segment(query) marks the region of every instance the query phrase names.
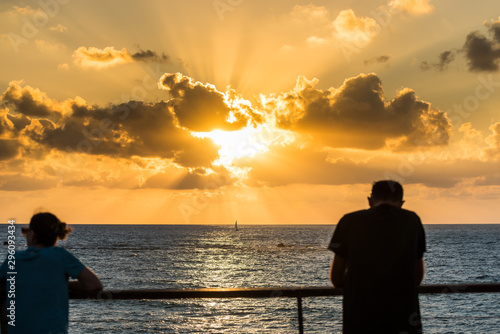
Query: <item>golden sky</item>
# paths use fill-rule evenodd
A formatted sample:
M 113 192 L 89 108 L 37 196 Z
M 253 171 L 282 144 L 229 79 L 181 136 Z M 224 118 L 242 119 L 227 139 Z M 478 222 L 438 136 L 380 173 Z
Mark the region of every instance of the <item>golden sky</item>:
M 466 2 L 420 0 L 334 1 L 164 0 L 128 1 L 25 0 L 0 2 L 0 219 L 27 222 L 34 211 L 49 210 L 68 223 L 205 224 L 231 224 L 237 219 L 240 224 L 335 224 L 344 213 L 368 207 L 366 199 L 373 181 L 390 178 L 401 182 L 405 189 L 405 208 L 416 211 L 425 223 L 499 223 L 500 185 L 500 8 L 495 0 Z

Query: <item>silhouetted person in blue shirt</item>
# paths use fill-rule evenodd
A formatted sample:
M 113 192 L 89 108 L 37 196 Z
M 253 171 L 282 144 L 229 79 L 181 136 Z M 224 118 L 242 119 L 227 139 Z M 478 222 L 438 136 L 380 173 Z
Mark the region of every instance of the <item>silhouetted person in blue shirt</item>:
M 68 333 L 68 319 L 69 307 L 68 288 L 95 291 L 102 290 L 103 286 L 99 278 L 73 255 L 64 248 L 56 246 L 58 240 L 63 240 L 72 230 L 51 213 L 38 213 L 33 216 L 28 228 L 23 228 L 23 234 L 26 238 L 28 249 L 15 252 L 15 266 L 9 267 L 13 264 L 6 259 L 0 269 L 0 279 L 7 282 L 7 306 L 15 305 L 15 321 L 8 317 L 11 312 L 7 311 L 8 334 L 20 333 L 25 334 L 61 334 Z M 9 284 L 13 277 L 15 281 L 15 295 L 9 294 Z M 78 281 L 68 282 L 69 277 L 76 278 Z M 15 270 L 16 274 L 9 274 Z
M 418 216 L 413 212 L 401 208 L 403 204 L 403 187 L 395 181 L 382 180 L 374 183 L 369 201 L 370 209 L 353 212 L 343 216 L 337 225 L 328 248 L 335 253 L 330 270 L 330 279 L 334 287 L 343 287 L 343 332 L 347 334 L 399 334 L 422 333 L 418 296 L 418 287 L 424 276 L 424 265 L 423 254 L 426 250 L 424 229 Z

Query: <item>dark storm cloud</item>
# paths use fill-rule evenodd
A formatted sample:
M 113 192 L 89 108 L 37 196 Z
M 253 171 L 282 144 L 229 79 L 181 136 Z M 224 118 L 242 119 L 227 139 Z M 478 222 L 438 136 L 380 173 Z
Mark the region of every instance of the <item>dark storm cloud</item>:
M 171 96 L 172 109 L 176 116 L 181 126 L 197 132 L 208 132 L 216 129 L 223 130 L 235 130 L 243 128 L 248 123 L 249 117 L 238 110 L 234 110 L 226 103 L 224 94 L 218 91 L 213 85 L 196 82 L 190 78 L 179 73 L 171 74 L 170 73 L 162 76 L 160 83 L 163 89 L 167 90 Z M 229 120 L 231 114 L 235 117 L 235 121 L 231 123 Z
M 413 147 L 427 147 L 447 144 L 451 130 L 451 125 L 445 113 L 438 110 L 433 109 L 429 103 L 418 100 L 413 90 L 407 88 L 400 91 L 394 99 L 388 103 L 384 100 L 382 83 L 376 74 L 363 74 L 356 77 L 347 79 L 339 89 L 332 88 L 326 91 L 315 89 L 314 83 L 303 78 L 299 79 L 296 87 L 292 92 L 279 96 L 268 106 L 276 111 L 279 126 L 313 136 L 317 140 L 326 146 L 335 147 L 371 149 L 379 149 L 387 146 L 387 140 L 394 140 L 392 149 L 409 149 Z M 286 106 L 284 110 L 279 108 L 280 104 Z

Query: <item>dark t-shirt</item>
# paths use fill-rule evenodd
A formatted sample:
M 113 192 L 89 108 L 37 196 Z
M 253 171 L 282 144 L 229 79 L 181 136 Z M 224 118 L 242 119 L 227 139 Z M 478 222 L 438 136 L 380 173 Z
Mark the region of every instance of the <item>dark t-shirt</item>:
M 344 333 L 355 333 L 372 334 L 377 333 L 392 334 L 422 333 L 420 318 L 418 295 L 418 285 L 416 276 L 417 260 L 422 258 L 426 250 L 424 229 L 418 216 L 413 212 L 387 204 L 383 204 L 372 208 L 347 214 L 338 223 L 328 248 L 341 257 L 347 259 L 347 274 L 344 288 L 343 311 L 343 319 Z

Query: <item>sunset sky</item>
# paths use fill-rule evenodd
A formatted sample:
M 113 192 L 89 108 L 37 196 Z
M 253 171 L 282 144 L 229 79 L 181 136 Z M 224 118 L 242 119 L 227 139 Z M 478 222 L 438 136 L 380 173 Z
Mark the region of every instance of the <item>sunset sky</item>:
M 203 224 L 291 224 L 335 224 L 345 212 L 366 208 L 372 181 L 390 178 L 401 182 L 405 189 L 405 208 L 418 212 L 424 223 L 500 223 L 500 7 L 497 1 L 408 0 L 344 1 L 181 0 L 110 1 L 84 0 L 0 1 L 0 219 L 26 223 L 35 211 L 51 211 L 68 223 Z

